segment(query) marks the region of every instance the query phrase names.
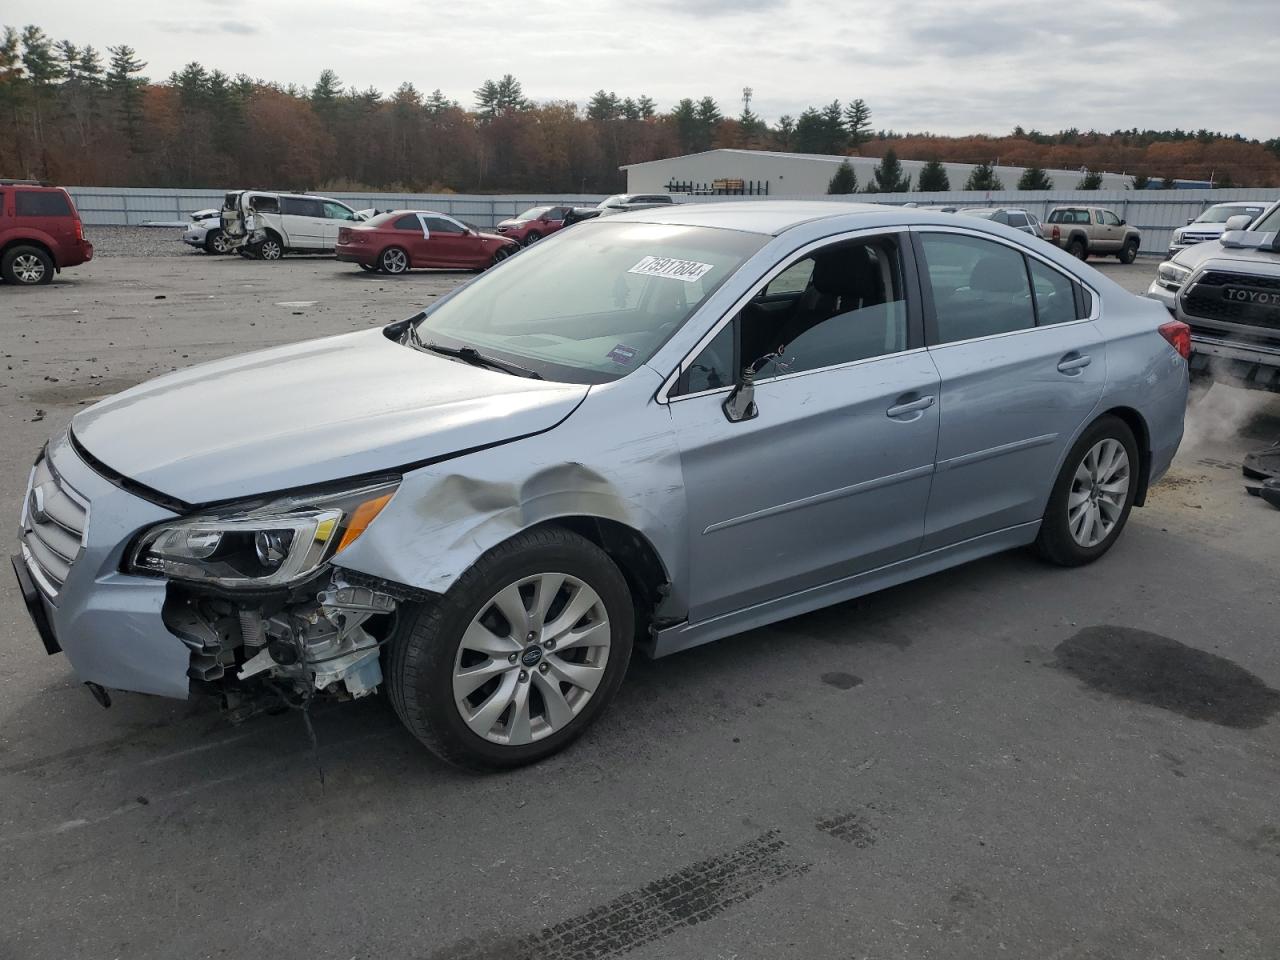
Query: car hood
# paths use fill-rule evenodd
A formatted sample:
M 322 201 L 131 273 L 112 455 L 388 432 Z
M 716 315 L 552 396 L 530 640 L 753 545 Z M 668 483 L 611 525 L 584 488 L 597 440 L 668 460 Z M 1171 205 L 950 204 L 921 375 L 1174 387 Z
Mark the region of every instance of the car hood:
M 1171 260 L 1176 263 L 1193 271 L 1211 259 L 1226 269 L 1246 269 L 1255 268 L 1259 265 L 1267 265 L 1262 272 L 1271 273 L 1273 269 L 1268 268 L 1280 269 L 1280 254 L 1251 247 L 1226 247 L 1217 239 L 1196 244 L 1178 252 Z
M 1219 235 L 1223 232 L 1225 224 L 1221 223 L 1197 222 L 1192 223 L 1175 229 L 1175 232 L 1180 233 L 1206 234 Z
M 514 242 L 513 238 L 505 236 L 500 234 L 487 231 L 480 231 L 479 235 L 482 239 L 504 243 L 510 243 Z
M 511 218 L 497 222 L 496 227 L 517 227 L 522 225 L 528 221 Z
M 385 471 L 545 431 L 566 418 L 586 396 L 588 386 L 545 382 L 476 367 L 400 345 L 375 329 L 275 348 L 195 366 L 136 386 L 80 412 L 72 421 L 72 434 L 84 450 L 111 470 L 169 496 L 192 504 L 227 500 Z

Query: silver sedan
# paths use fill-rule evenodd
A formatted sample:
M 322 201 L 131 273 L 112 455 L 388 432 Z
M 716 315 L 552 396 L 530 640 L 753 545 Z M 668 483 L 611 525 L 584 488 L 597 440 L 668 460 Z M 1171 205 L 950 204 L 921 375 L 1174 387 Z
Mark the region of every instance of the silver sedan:
M 210 363 L 150 381 L 81 412 L 38 460 L 24 504 L 17 576 L 46 647 L 62 651 L 102 700 L 112 688 L 183 697 L 199 692 L 305 705 L 317 697 L 358 698 L 384 688 L 406 726 L 441 757 L 469 766 L 509 768 L 563 749 L 598 717 L 622 682 L 633 650 L 662 657 L 1015 547 L 1033 545 L 1048 563 L 1088 564 L 1107 552 L 1179 448 L 1187 388 L 1188 330 L 1154 302 L 1131 295 L 1088 266 L 1026 234 L 987 220 L 865 204 L 758 202 L 660 207 L 586 223 L 527 249 L 412 317 L 389 326 Z

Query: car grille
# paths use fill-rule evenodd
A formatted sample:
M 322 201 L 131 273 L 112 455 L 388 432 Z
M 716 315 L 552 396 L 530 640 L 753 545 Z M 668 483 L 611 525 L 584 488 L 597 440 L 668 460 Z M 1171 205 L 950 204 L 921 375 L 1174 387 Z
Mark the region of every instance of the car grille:
M 1230 286 L 1248 287 L 1253 289 L 1280 292 L 1280 277 L 1273 277 L 1209 270 L 1183 295 L 1182 308 L 1190 316 L 1252 326 L 1280 331 L 1280 307 L 1228 300 L 1223 297 L 1223 288 Z
M 1184 233 L 1181 237 L 1181 242 L 1185 244 L 1193 244 L 1218 239 L 1219 234 L 1193 233 Z
M 42 455 L 33 470 L 21 516 L 21 549 L 29 569 L 41 590 L 52 602 L 56 599 L 71 569 L 83 550 L 84 534 L 88 524 L 89 506 L 85 498 L 72 489 L 53 468 L 47 457 Z

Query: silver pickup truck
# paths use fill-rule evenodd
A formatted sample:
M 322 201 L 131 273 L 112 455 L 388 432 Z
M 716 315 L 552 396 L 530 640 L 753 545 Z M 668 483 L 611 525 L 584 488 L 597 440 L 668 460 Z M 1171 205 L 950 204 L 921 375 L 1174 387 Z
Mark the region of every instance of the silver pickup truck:
M 1042 225 L 1042 237 L 1084 261 L 1089 255 L 1115 255 L 1123 264 L 1133 263 L 1140 248 L 1141 235 L 1137 228 L 1130 226 L 1111 209 L 1083 205 L 1066 205 L 1052 208 Z
M 1248 214 L 1229 219 L 1220 240 L 1202 242 L 1186 248 L 1162 264 L 1146 295 L 1163 303 L 1179 319 L 1191 327 L 1192 351 L 1189 370 L 1193 379 L 1227 382 L 1237 386 L 1280 393 L 1280 202 L 1276 202 L 1251 227 Z

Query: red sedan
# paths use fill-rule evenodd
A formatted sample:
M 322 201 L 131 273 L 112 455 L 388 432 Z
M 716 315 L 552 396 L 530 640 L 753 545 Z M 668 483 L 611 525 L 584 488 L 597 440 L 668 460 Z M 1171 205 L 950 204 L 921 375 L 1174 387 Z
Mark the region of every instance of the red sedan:
M 401 274 L 412 268 L 455 268 L 483 270 L 517 251 L 520 245 L 515 241 L 465 224 L 445 214 L 429 211 L 400 210 L 378 215 L 361 224 L 340 228 L 336 246 L 336 256 L 339 261 L 358 263 L 365 271 Z
M 496 230 L 504 236 L 511 237 L 523 245 L 528 245 L 562 228 L 567 214 L 573 208 L 566 206 L 541 206 L 528 209 L 517 216 L 497 223 Z

